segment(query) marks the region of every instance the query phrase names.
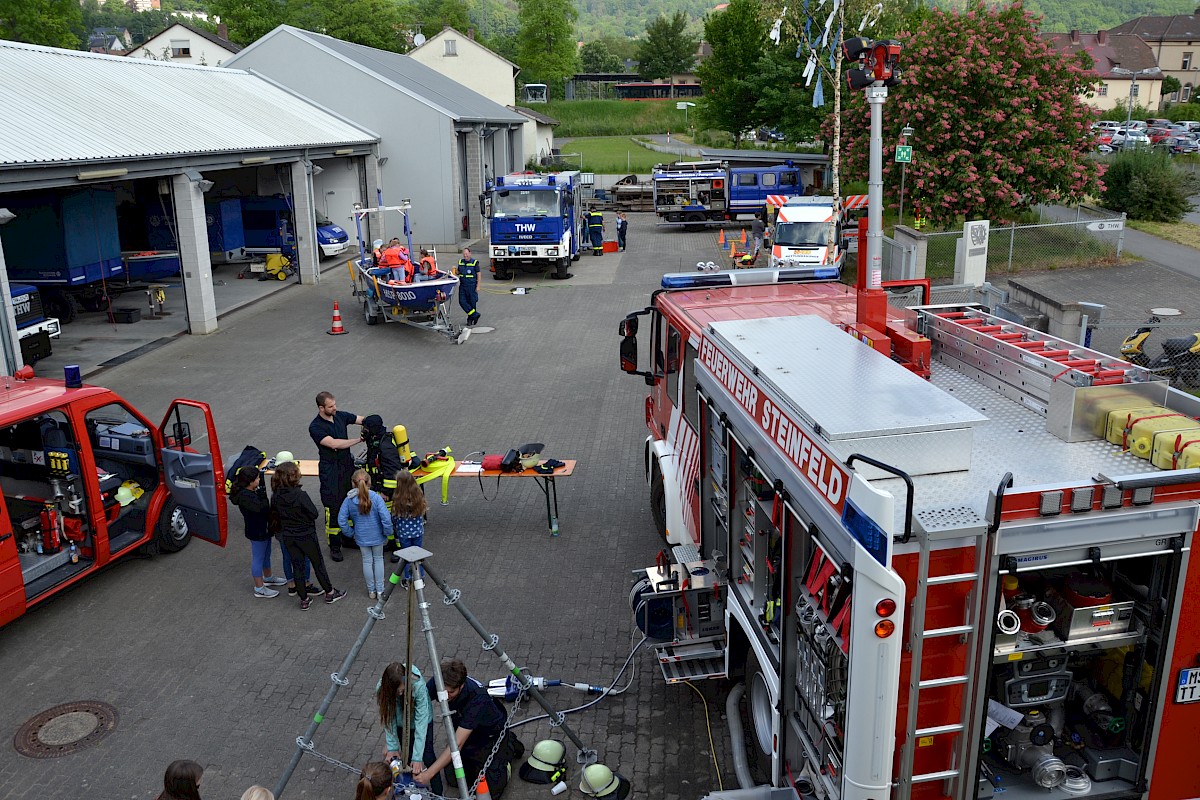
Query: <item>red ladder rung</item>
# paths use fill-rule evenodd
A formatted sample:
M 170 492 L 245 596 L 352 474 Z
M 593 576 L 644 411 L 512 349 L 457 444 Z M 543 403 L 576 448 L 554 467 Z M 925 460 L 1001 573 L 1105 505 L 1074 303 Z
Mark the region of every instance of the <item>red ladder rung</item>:
M 977 332 L 981 333 L 990 334 L 1003 330 L 1003 325 L 984 325 L 976 328 Z
M 935 315 L 940 318 L 952 320 L 965 318 L 967 316 L 967 312 L 961 311 L 954 311 L 952 312 L 941 312 Z
M 1096 368 L 1100 363 L 1100 361 L 1096 359 L 1070 359 L 1063 362 L 1064 366 L 1084 371 L 1088 368 Z
M 1013 346 L 1023 349 L 1028 350 L 1044 349 L 1048 343 L 1043 340 L 1034 340 L 1036 341 L 1014 342 Z
M 1093 386 L 1114 385 L 1122 384 L 1124 381 L 1123 373 L 1121 376 L 1117 376 L 1093 379 L 1092 384 Z
M 1097 370 L 1092 373 L 1095 379 L 1105 379 L 1117 377 L 1123 379 L 1125 374 L 1123 370 L 1104 369 L 1102 370 Z
M 1063 361 L 1070 355 L 1070 351 L 1065 349 L 1059 350 L 1048 350 L 1042 351 L 1041 355 L 1052 360 Z
M 1019 332 L 1007 332 L 1005 333 L 997 334 L 992 338 L 1002 341 L 1009 342 L 1015 340 L 1019 340 L 1022 338 L 1023 334 Z

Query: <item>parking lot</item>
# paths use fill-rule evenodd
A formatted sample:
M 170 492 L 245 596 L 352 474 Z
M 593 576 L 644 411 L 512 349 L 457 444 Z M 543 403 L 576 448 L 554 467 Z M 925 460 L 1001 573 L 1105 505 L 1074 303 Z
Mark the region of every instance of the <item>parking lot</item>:
M 341 271 L 330 271 L 316 287 L 293 286 L 225 315 L 215 335 L 176 337 L 129 361 L 113 360 L 88 380 L 113 388 L 155 420 L 175 396 L 206 400 L 214 409 L 225 458 L 250 443 L 270 453 L 288 448 L 300 458 L 317 457 L 307 432 L 317 391 L 331 390 L 344 410 L 406 425 L 418 453 L 449 446 L 459 458 L 475 451 L 501 452 L 527 441 L 545 442 L 545 457 L 579 459 L 574 476 L 558 481 L 561 535 L 553 539 L 546 528 L 543 496 L 533 481 L 453 481 L 449 506 L 432 505 L 425 541 L 436 565 L 508 652 L 534 675 L 607 686 L 639 639 L 626 602 L 633 570 L 652 564 L 659 544 L 650 519 L 642 462 L 644 384 L 618 370 L 617 323 L 626 312 L 644 307 L 663 274 L 717 258 L 713 235 L 654 230 L 652 215 L 631 214 L 628 252 L 581 259 L 565 283 L 529 276 L 508 284 L 483 278 L 479 330 L 463 345 L 403 325 L 366 326 Z M 0 731 L 9 739 L 28 718 L 54 705 L 86 699 L 111 703 L 120 715 L 115 732 L 95 746 L 58 759 L 30 759 L 0 747 L 0 798 L 71 795 L 99 798 L 153 798 L 161 789 L 162 770 L 172 759 L 189 758 L 204 764 L 203 798 L 236 798 L 254 782 L 273 787 L 366 618 L 368 603 L 357 553 L 330 567 L 336 585 L 350 593 L 346 601 L 301 612 L 292 598 L 257 599 L 252 595 L 247 544 L 236 509 L 231 507 L 229 546 L 223 551 L 197 540 L 178 555 L 128 560 L 0 630 L 0 671 L 9 689 L 0 708 Z M 665 686 L 649 647 L 640 649 L 622 680 L 631 688 L 567 719 L 608 765 L 633 781 L 635 795 L 692 800 L 717 787 L 708 726 L 727 787 L 733 782 L 720 685 L 697 685 L 709 705 L 688 685 Z M 356 767 L 382 755 L 385 746 L 372 704 L 375 682 L 386 663 L 404 658 L 403 596 L 396 593 L 315 738 L 317 750 Z M 471 674 L 485 681 L 505 674 L 456 612 L 431 597 L 440 654 L 464 659 Z M 307 756 L 286 790 L 286 798 L 349 798 L 357 775 Z M 546 693 L 560 709 L 587 702 L 583 693 L 556 687 Z M 507 798 L 544 798 L 548 788 L 513 780 Z M 327 336 L 333 300 L 340 300 L 348 336 Z M 527 747 L 551 733 L 543 720 L 517 729 Z M 428 674 L 429 660 L 418 632 L 415 662 Z M 580 797 L 576 768 L 567 797 Z M 526 295 L 511 294 L 512 285 L 532 287 Z M 304 483 L 316 501 L 316 479 Z

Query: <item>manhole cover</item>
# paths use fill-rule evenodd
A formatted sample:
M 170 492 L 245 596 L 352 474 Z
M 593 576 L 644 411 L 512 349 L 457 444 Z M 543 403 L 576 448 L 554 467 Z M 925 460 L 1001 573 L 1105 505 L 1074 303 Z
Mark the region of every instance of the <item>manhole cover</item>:
M 118 719 L 117 711 L 112 705 L 98 701 L 78 701 L 57 706 L 39 713 L 22 725 L 14 737 L 14 746 L 18 753 L 33 758 L 53 758 L 63 756 L 94 745 L 115 729 Z

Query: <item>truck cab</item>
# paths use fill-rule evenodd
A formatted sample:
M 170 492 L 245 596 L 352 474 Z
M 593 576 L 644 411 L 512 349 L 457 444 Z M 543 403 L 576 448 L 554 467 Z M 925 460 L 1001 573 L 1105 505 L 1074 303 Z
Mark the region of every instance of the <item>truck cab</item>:
M 865 205 L 866 195 L 849 196 L 838 203 L 833 196 L 789 196 L 778 206 L 771 238 L 771 249 L 769 266 L 783 268 L 806 265 L 840 263 L 848 249 L 851 237 L 845 210 Z M 855 232 L 858 226 L 850 221 Z
M 52 354 L 52 339 L 59 338 L 61 329 L 59 319 L 45 316 L 39 290 L 35 286 L 19 283 L 9 283 L 10 295 L 20 341 L 22 360 L 31 365 Z
M 509 279 L 514 271 L 539 272 L 552 268 L 552 276 L 561 279 L 568 278 L 570 261 L 579 259 L 580 238 L 577 234 L 583 219 L 579 171 L 568 171 L 547 175 L 526 172 L 497 177 L 481 199 L 483 213 L 489 220 L 489 252 L 494 279 L 501 280 Z
M 158 426 L 113 391 L 80 383 L 76 375 L 74 380 L 0 377 L 0 604 L 0 625 L 7 624 L 34 606 L 146 544 L 163 553 L 179 551 L 195 536 L 224 547 L 227 534 L 226 507 L 218 492 L 224 481 L 215 427 L 208 405 L 193 400 L 175 400 Z

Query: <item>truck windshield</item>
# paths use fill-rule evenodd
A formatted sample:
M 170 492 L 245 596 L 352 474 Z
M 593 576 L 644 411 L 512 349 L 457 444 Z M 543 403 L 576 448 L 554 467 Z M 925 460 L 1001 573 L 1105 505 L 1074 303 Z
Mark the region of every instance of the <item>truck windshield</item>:
M 794 247 L 806 246 L 823 247 L 827 245 L 828 223 L 822 222 L 781 222 L 776 225 L 772 244 Z
M 559 196 L 557 191 L 550 189 L 510 189 L 505 188 L 496 190 L 493 194 L 493 217 L 550 217 L 559 215 Z

